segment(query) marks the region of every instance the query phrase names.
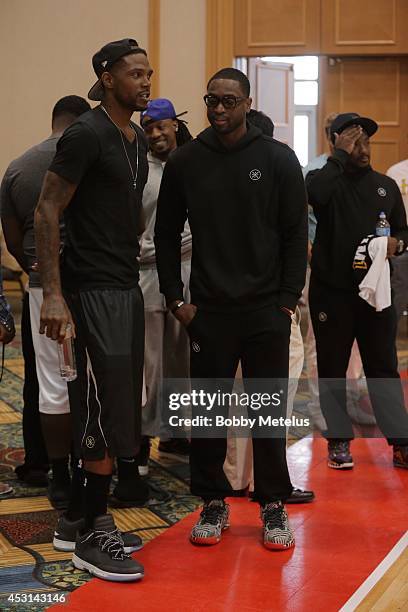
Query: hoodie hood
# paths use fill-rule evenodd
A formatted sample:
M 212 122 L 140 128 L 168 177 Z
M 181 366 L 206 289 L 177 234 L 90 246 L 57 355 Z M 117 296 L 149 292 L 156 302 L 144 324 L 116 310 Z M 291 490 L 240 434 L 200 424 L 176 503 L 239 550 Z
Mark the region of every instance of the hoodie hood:
M 220 153 L 230 153 L 244 149 L 257 139 L 261 138 L 263 135 L 261 130 L 247 122 L 247 133 L 232 147 L 225 147 L 217 135 L 217 133 L 211 126 L 198 134 L 197 139 L 198 140 L 207 147 Z

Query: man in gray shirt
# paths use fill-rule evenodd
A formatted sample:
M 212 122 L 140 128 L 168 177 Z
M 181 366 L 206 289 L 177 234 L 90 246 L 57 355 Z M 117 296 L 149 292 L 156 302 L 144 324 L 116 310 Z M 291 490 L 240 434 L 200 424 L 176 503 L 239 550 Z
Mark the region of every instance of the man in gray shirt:
M 34 227 L 34 211 L 38 201 L 44 176 L 54 157 L 57 143 L 64 130 L 91 107 L 83 98 L 71 95 L 57 101 L 52 113 L 52 132 L 49 138 L 31 148 L 9 165 L 1 185 L 1 220 L 8 249 L 29 276 L 29 293 L 24 298 L 22 318 L 22 340 L 25 363 L 25 380 L 23 421 L 24 443 L 26 454 L 25 464 L 17 468 L 17 475 L 28 484 L 40 484 L 38 477 L 32 482 L 33 472 L 43 476 L 43 485 L 47 483 L 47 452 L 52 465 L 53 479 L 49 487 L 50 501 L 58 508 L 66 507 L 69 494 L 70 480 L 68 469 L 68 459 L 71 443 L 70 409 L 66 382 L 61 378 L 58 368 L 57 344 L 38 333 L 42 293 L 36 258 Z M 43 430 L 45 439 L 46 453 L 42 436 Z

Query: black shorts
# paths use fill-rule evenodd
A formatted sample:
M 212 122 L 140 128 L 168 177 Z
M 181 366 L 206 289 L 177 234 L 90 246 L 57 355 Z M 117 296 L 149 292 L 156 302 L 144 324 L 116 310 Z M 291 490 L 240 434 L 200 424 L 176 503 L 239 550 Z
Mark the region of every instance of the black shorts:
M 83 291 L 65 296 L 76 325 L 75 349 L 78 375 L 75 381 L 68 383 L 75 449 L 80 457 L 90 460 L 104 459 L 107 449 L 109 456 L 128 457 L 137 455 L 140 439 L 144 346 L 144 309 L 143 298 L 140 287 L 129 290 L 109 289 Z

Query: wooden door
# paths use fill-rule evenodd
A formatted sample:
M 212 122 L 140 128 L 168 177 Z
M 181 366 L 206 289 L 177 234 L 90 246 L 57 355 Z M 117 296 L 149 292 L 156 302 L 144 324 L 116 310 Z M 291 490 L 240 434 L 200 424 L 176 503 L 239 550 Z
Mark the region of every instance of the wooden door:
M 406 102 L 408 95 L 408 57 L 360 57 L 322 58 L 320 75 L 321 109 L 321 117 L 333 112 L 356 112 L 374 119 L 379 125 L 379 129 L 372 139 L 372 165 L 376 170 L 384 172 L 393 164 L 408 157 L 408 114 L 406 110 Z
M 261 60 L 250 59 L 248 62 L 248 75 L 251 85 L 251 93 L 253 101 L 253 108 L 260 110 L 272 118 L 275 126 L 274 137 L 279 140 L 293 147 L 294 109 L 294 76 L 292 64 L 266 62 Z

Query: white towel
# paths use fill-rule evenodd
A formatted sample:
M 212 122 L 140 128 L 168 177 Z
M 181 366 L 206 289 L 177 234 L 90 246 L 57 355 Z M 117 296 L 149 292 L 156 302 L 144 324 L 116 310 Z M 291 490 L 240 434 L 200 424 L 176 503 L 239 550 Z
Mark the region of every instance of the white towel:
M 391 306 L 391 292 L 390 269 L 389 262 L 387 258 L 388 237 L 387 236 L 377 237 L 371 240 L 368 246 L 368 252 L 372 262 L 371 267 L 359 286 L 359 296 L 365 300 L 379 312 Z

